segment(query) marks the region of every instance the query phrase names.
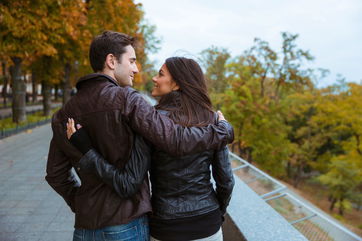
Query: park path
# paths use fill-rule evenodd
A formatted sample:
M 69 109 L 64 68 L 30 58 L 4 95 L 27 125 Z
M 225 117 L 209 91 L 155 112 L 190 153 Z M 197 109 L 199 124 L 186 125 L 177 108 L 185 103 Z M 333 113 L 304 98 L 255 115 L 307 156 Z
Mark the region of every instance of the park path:
M 49 124 L 0 140 L 0 241 L 71 241 L 74 222 L 74 215 L 68 207 L 65 202 L 46 182 L 44 178 L 45 176 L 46 162 L 50 140 L 52 135 L 50 125 Z

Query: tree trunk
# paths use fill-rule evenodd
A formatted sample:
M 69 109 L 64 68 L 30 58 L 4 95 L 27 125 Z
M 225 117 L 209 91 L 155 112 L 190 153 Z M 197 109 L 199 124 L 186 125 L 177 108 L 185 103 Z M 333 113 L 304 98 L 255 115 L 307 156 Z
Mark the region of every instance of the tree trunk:
M 241 147 L 240 143 L 238 146 L 239 148 L 239 156 L 243 159 L 247 161 L 248 161 L 248 163 L 252 164 L 253 162 L 252 152 L 252 148 L 250 147 Z
M 71 65 L 68 63 L 66 63 L 64 69 L 64 73 L 63 90 L 63 105 L 67 103 L 69 100 L 71 96 L 71 86 L 70 79 Z
M 329 210 L 332 211 L 333 211 L 335 204 L 337 200 L 335 197 L 331 197 L 331 204 Z
M 34 104 L 37 100 L 38 93 L 37 90 L 37 82 L 36 78 L 37 78 L 36 72 L 33 68 L 32 71 L 32 101 Z
M 344 210 L 345 208 L 343 203 L 344 199 L 345 198 L 340 198 L 339 201 L 339 213 L 342 217 L 344 214 Z
M 358 134 L 354 134 L 356 138 L 357 143 L 356 144 L 356 149 L 359 154 L 362 155 L 362 152 L 360 148 L 360 136 Z
M 287 176 L 290 180 L 292 177 L 292 168 L 291 163 L 289 160 L 287 163 L 286 170 Z
M 21 73 L 21 65 L 22 59 L 18 57 L 12 57 L 12 62 L 13 60 L 14 65 L 11 72 L 12 80 L 12 94 L 13 98 L 12 103 L 12 108 L 13 122 L 19 123 L 19 122 L 27 120 L 26 119 L 26 109 L 25 98 L 26 86 L 22 78 Z
M 51 111 L 51 86 L 48 82 L 44 81 L 42 81 L 42 87 L 43 105 L 43 110 L 44 116 L 49 116 Z
M 234 141 L 231 145 L 231 151 L 234 153 L 236 153 L 236 147 L 240 145 L 240 141 Z
M 54 84 L 54 100 L 57 101 L 58 101 L 59 97 L 59 84 Z
M 238 141 L 238 154 L 241 158 L 245 159 L 245 157 L 243 155 L 243 148 L 241 146 L 240 141 Z
M 27 92 L 27 87 L 26 89 L 27 83 L 26 72 L 24 72 L 23 75 L 23 79 L 25 86 L 25 97 L 26 103 L 27 105 L 30 101 L 30 96 Z
M 293 185 L 296 189 L 298 186 L 300 181 L 301 171 L 301 167 L 299 163 L 297 163 L 297 169 L 294 175 L 293 180 Z
M 298 173 L 297 172 L 293 179 L 293 186 L 294 188 L 298 188 L 300 182 L 300 178 Z
M 3 83 L 4 81 L 2 90 L 3 104 L 5 108 L 7 104 L 7 93 L 8 77 L 6 71 L 6 63 L 4 60 L 2 63 L 2 67 Z

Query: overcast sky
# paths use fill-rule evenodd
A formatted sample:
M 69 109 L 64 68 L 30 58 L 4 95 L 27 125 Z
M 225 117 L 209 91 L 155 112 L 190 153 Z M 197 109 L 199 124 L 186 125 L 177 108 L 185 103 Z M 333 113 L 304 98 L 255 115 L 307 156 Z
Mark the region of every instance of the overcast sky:
M 362 0 L 244 0 L 178 0 L 136 0 L 135 3 L 142 3 L 147 21 L 157 27 L 156 35 L 162 38 L 161 50 L 156 54 L 150 56 L 152 60 L 157 60 L 160 66 L 165 58 L 176 55 L 195 55 L 212 45 L 227 48 L 233 57 L 239 55 L 245 50 L 252 46 L 255 37 L 268 41 L 275 51 L 279 51 L 281 46 L 281 32 L 285 31 L 299 35 L 297 42 L 298 47 L 310 51 L 315 58 L 312 67 L 329 69 L 331 74 L 317 86 L 324 86 L 335 83 L 337 73 L 345 77 L 349 81 L 360 82 L 362 78 Z

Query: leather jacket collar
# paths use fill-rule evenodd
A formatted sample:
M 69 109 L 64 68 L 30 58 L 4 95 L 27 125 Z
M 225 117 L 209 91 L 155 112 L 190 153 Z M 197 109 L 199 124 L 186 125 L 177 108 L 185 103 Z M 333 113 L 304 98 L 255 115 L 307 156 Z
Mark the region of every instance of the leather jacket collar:
M 120 86 L 119 85 L 116 80 L 109 76 L 109 75 L 97 73 L 94 73 L 87 75 L 79 79 L 76 85 L 77 90 L 79 90 L 84 82 L 94 80 L 99 80 L 99 77 L 103 77 L 107 79 L 110 82 L 118 86 Z

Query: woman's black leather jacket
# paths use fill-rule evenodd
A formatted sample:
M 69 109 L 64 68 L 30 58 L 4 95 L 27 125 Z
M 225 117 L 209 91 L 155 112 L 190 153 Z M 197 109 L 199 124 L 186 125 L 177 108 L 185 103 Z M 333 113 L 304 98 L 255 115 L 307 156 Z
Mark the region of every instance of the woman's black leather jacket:
M 206 151 L 196 154 L 179 157 L 173 157 L 163 152 L 154 152 L 152 156 L 151 174 L 152 194 L 152 205 L 154 217 L 164 219 L 173 219 L 178 218 L 191 217 L 204 214 L 219 208 L 223 215 L 229 203 L 234 183 L 233 176 L 228 156 L 228 150 L 225 146 L 222 150 L 216 151 Z M 210 165 L 212 169 L 212 174 L 216 184 L 215 190 L 211 181 L 211 174 Z

